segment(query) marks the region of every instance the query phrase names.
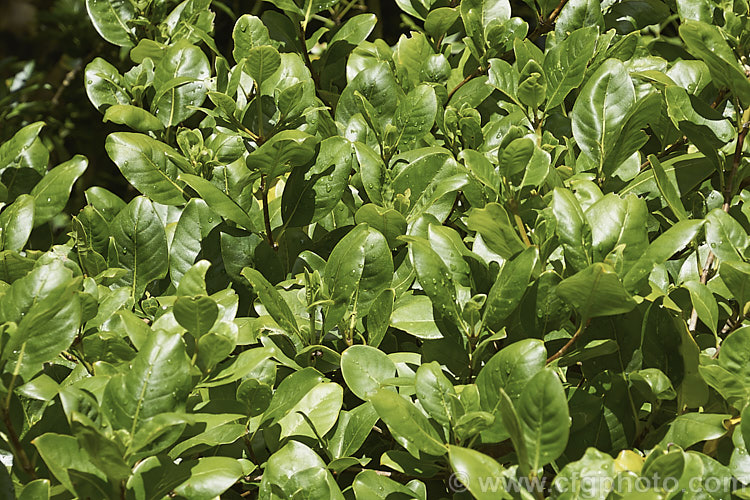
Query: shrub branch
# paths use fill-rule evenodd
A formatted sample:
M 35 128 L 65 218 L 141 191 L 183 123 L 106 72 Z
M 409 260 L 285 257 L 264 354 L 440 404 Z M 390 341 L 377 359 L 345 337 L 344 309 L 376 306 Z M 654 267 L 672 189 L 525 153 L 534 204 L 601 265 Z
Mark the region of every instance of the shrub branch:
M 747 108 L 742 117 L 734 154 L 733 157 L 732 168 L 723 189 L 723 197 L 724 201 L 721 209 L 728 214 L 730 208 L 736 179 L 742 157 L 742 153 L 745 139 L 750 129 L 750 108 Z M 710 250 L 706 262 L 701 272 L 700 282 L 703 284 L 707 283 L 715 258 L 715 254 Z M 697 311 L 693 306 L 688 326 L 690 332 L 694 333 L 697 327 L 698 316 Z

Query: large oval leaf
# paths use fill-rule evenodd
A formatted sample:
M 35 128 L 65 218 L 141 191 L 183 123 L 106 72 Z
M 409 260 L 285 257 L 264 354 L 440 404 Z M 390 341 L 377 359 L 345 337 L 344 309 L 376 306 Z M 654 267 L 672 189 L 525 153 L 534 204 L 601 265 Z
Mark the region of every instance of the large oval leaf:
M 120 212 L 112 224 L 112 233 L 119 252 L 118 257 L 120 265 L 128 271 L 126 275 L 118 280 L 118 285 L 130 287 L 133 298 L 138 299 L 142 296 L 147 285 L 153 281 L 165 277 L 168 269 L 168 257 L 166 233 L 151 201 L 143 197 L 138 197 L 129 203 L 127 207 Z
M 168 159 L 168 154 L 173 151 L 166 145 L 144 134 L 125 132 L 109 134 L 105 144 L 105 148 L 109 156 L 129 182 L 142 193 L 158 203 L 169 205 L 179 205 L 186 202 L 182 185 L 177 179 L 178 170 L 174 163 Z
M 168 49 L 156 67 L 154 75 L 154 86 L 156 90 L 156 95 L 152 104 L 152 110 L 166 128 L 178 124 L 195 113 L 198 106 L 202 105 L 208 91 L 205 80 L 210 77 L 210 67 L 207 57 L 201 49 L 195 46 L 182 43 L 178 43 Z
M 135 28 L 128 23 L 136 18 L 136 11 L 135 6 L 130 0 L 86 0 L 86 7 L 90 18 L 96 30 L 104 39 L 113 44 L 124 47 L 128 47 L 134 45 L 135 37 Z
M 110 379 L 104 391 L 103 407 L 107 413 L 111 424 L 117 428 L 124 429 L 133 434 L 150 418 L 164 413 L 177 411 L 184 407 L 186 397 L 192 386 L 189 361 L 182 338 L 179 334 L 169 334 L 163 331 L 156 331 L 151 334 L 133 361 L 131 370 Z
M 591 77 L 581 91 L 571 113 L 573 136 L 583 152 L 588 156 L 601 168 L 604 162 L 605 155 L 611 151 L 619 136 L 629 110 L 635 103 L 635 90 L 627 70 L 621 61 L 614 59 L 607 59 Z

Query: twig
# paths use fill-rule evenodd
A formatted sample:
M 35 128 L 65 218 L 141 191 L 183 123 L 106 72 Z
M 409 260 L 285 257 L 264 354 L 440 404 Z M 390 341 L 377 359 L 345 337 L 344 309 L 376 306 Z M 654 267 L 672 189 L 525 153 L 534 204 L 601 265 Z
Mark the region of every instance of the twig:
M 21 348 L 7 391 L 7 395 L 0 408 L 0 412 L 7 431 L 11 446 L 13 449 L 13 454 L 18 460 L 22 469 L 34 480 L 37 479 L 36 473 L 34 467 L 31 463 L 21 443 L 12 421 L 10 414 L 10 406 L 15 385 L 25 353 L 26 343 L 24 343 Z
M 320 76 L 314 69 L 308 51 L 304 31 L 301 24 L 298 24 L 298 38 L 301 44 L 301 47 L 305 64 L 309 71 L 313 80 L 316 94 L 326 106 L 329 104 L 320 93 L 321 84 L 320 81 Z
M 724 193 L 724 204 L 722 208 L 726 212 L 728 212 L 733 195 L 734 185 L 741 161 L 743 148 L 745 139 L 750 128 L 749 119 L 750 121 L 750 107 L 745 112 L 743 118 L 740 131 L 738 137 L 733 159 L 733 164 L 728 181 L 725 186 Z
M 683 136 L 670 145 L 664 150 L 659 152 L 655 155 L 658 159 L 668 155 L 687 143 L 687 137 Z M 710 106 L 712 109 L 716 109 L 723 101 L 727 94 L 727 88 L 722 88 L 714 101 Z M 641 164 L 640 169 L 641 171 L 651 164 L 648 159 Z
M 552 12 L 548 18 L 548 22 L 550 23 L 554 23 L 564 7 L 568 1 L 569 0 L 561 0 L 561 1 L 558 5 Z
M 733 166 L 723 190 L 724 202 L 722 206 L 722 210 L 728 213 L 733 195 L 735 181 L 741 161 L 744 142 L 750 128 L 750 107 L 744 111 L 741 121 L 740 130 L 738 134 L 736 146 L 733 158 Z M 701 273 L 700 283 L 706 285 L 710 271 L 716 255 L 710 250 L 706 262 Z M 691 314 L 688 326 L 690 332 L 695 332 L 697 325 L 698 317 L 696 309 L 692 308 Z
M 516 199 L 511 199 L 508 204 L 521 237 L 527 248 L 533 246 L 527 234 L 525 226 L 518 212 L 518 205 Z
M 583 333 L 589 324 L 591 320 L 590 319 L 586 321 L 582 321 L 578 329 L 571 338 L 563 347 L 550 357 L 546 361 L 546 365 L 554 361 L 564 355 L 573 345 L 576 341 Z
M 470 81 L 474 78 L 479 76 L 485 72 L 480 66 L 472 73 L 465 78 L 458 84 L 449 92 L 447 97 L 446 102 L 449 102 L 453 95 L 464 85 Z
M 659 152 L 655 155 L 658 159 L 668 155 L 681 147 L 687 143 L 687 137 L 683 136 L 668 147 L 664 150 Z M 641 171 L 651 164 L 648 159 L 642 163 L 640 167 Z
M 701 274 L 700 281 L 703 285 L 707 283 L 710 272 L 711 267 L 715 259 L 715 256 L 713 252 L 709 251 L 709 254 L 707 258 L 706 263 L 703 268 Z M 691 313 L 690 319 L 688 324 L 688 328 L 690 332 L 695 332 L 697 325 L 698 318 L 697 311 L 694 307 Z
M 98 43 L 94 49 L 85 56 L 76 62 L 70 71 L 68 71 L 56 91 L 50 102 L 53 107 L 58 105 L 63 92 L 72 82 L 87 62 L 88 62 L 98 53 L 99 53 L 103 45 L 102 43 Z
M 9 412 L 6 408 L 2 408 L 2 418 L 10 439 L 14 454 L 18 459 L 21 467 L 33 480 L 37 479 L 36 473 L 19 439 L 12 422 Z
M 260 188 L 262 196 L 263 215 L 266 234 L 268 243 L 274 250 L 278 250 L 278 245 L 273 238 L 270 220 L 270 215 L 268 197 L 268 192 L 267 179 L 265 174 L 261 174 L 261 184 Z
M 568 0 L 561 0 L 557 7 L 553 10 L 547 18 L 540 19 L 537 27 L 528 37 L 529 40 L 535 40 L 544 34 L 550 31 L 554 28 L 555 22 L 564 7 L 568 2 Z M 471 80 L 485 73 L 489 69 L 480 67 L 472 73 L 454 87 L 448 94 L 446 102 L 450 101 L 451 97 L 463 86 Z M 513 50 L 509 50 L 500 57 L 500 59 L 507 60 L 513 55 Z
M 561 0 L 557 7 L 553 10 L 547 18 L 540 18 L 539 23 L 533 32 L 527 37 L 532 41 L 554 29 L 555 21 L 568 1 L 569 0 Z

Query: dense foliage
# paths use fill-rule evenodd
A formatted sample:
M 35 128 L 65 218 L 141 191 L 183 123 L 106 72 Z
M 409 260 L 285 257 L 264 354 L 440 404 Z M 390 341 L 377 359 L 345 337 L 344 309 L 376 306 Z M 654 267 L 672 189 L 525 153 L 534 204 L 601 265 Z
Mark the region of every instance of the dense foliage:
M 396 0 L 410 31 L 390 45 L 373 34 L 378 19 L 356 0 L 270 0 L 269 9 L 233 19 L 231 38 L 215 33 L 216 10 L 231 15 L 230 6 L 208 0 L 86 0 L 89 21 L 104 41 L 82 71 L 86 95 L 111 131 L 101 147 L 139 196 L 124 199 L 99 185 L 85 190 L 85 207 L 67 217 L 64 211 L 75 183 L 91 168 L 80 154 L 49 169 L 51 139 L 18 97 L 27 80 L 3 81 L 3 121 L 26 120 L 0 147 L 0 441 L 8 468 L 0 466 L 0 497 L 24 499 L 296 498 L 659 499 L 750 498 L 750 409 L 750 195 L 746 137 L 750 120 L 750 17 L 747 0 L 460 0 Z M 103 130 L 72 129 L 82 143 Z

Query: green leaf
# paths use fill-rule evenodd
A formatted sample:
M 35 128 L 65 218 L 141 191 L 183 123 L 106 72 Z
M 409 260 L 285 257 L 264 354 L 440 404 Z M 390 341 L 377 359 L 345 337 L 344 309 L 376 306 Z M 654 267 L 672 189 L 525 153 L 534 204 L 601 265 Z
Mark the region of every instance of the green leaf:
M 583 321 L 596 317 L 616 315 L 630 312 L 637 304 L 627 291 L 611 266 L 601 263 L 596 263 L 559 283 L 556 289 L 558 295 L 575 309 Z
M 71 493 L 75 494 L 69 471 L 74 470 L 94 475 L 103 480 L 107 478 L 90 460 L 88 454 L 80 446 L 75 437 L 48 432 L 36 438 L 32 441 L 47 466 L 58 481 Z
M 177 292 L 178 298 L 193 295 L 207 295 L 206 281 L 206 274 L 211 265 L 209 261 L 205 260 L 201 260 L 189 268 L 178 285 L 177 288 Z
M 303 226 L 317 221 L 329 214 L 341 199 L 345 192 L 353 164 L 353 153 L 351 143 L 342 137 L 330 137 L 320 142 L 320 149 L 314 165 L 307 172 L 302 168 L 293 169 L 287 180 L 282 198 L 281 213 L 286 225 L 293 227 Z
M 411 236 L 401 237 L 409 243 L 409 255 L 420 284 L 425 292 L 432 302 L 433 308 L 460 328 L 464 327 L 464 323 L 461 318 L 459 308 L 457 304 L 456 287 L 449 269 L 440 257 L 432 248 L 426 239 Z
M 250 50 L 255 47 L 271 44 L 268 29 L 259 18 L 248 14 L 245 14 L 238 18 L 233 29 L 232 36 L 234 43 L 234 48 L 232 54 L 234 59 L 238 63 L 244 58 L 246 58 Z
M 458 18 L 459 17 L 459 13 L 458 9 L 449 7 L 441 7 L 431 10 L 426 17 L 424 26 L 427 33 L 434 38 L 437 38 L 445 34 Z
M 139 132 L 159 131 L 165 129 L 162 123 L 156 116 L 141 108 L 127 104 L 114 104 L 106 109 L 103 119 L 104 122 L 110 121 L 114 123 L 125 125 Z
M 50 497 L 50 481 L 47 479 L 37 479 L 26 484 L 18 496 L 18 500 L 48 500 Z
M 132 297 L 138 299 L 142 296 L 148 284 L 155 280 L 163 278 L 168 270 L 168 254 L 166 233 L 151 201 L 143 197 L 137 197 L 130 202 L 126 208 L 121 211 L 112 223 L 112 234 L 118 250 L 119 265 L 128 271 L 127 275 L 116 281 L 120 285 L 130 288 Z
M 281 63 L 281 59 L 278 51 L 273 47 L 269 45 L 261 45 L 249 49 L 245 55 L 246 59 L 245 61 L 244 70 L 255 80 L 258 87 L 273 74 L 279 67 Z
M 74 183 L 86 170 L 89 161 L 84 157 L 76 154 L 76 156 L 52 169 L 32 190 L 30 194 L 34 199 L 34 227 L 38 226 L 47 222 L 63 210 L 67 203 Z
M 554 46 L 545 55 L 543 66 L 544 72 L 547 79 L 547 100 L 546 109 L 550 110 L 561 104 L 570 91 L 580 86 L 584 78 L 586 66 L 594 54 L 597 39 L 595 27 L 586 27 L 574 31 L 560 43 Z
M 407 487 L 389 478 L 384 476 L 373 470 L 363 470 L 353 479 L 352 488 L 358 500 L 374 500 L 391 496 L 396 497 L 403 496 L 414 497 L 414 492 Z
M 547 84 L 543 68 L 535 60 L 530 59 L 522 69 L 519 75 L 519 83 L 517 93 L 519 102 L 536 110 L 546 100 Z
M 635 103 L 635 90 L 627 70 L 621 61 L 614 59 L 608 59 L 597 70 L 583 87 L 576 101 L 571 115 L 573 136 L 582 151 L 601 168 L 604 164 L 605 156 L 610 153 L 619 136 L 629 111 Z
M 716 26 L 699 21 L 685 20 L 678 30 L 687 47 L 688 51 L 706 63 L 714 80 L 721 85 L 729 88 L 734 96 L 740 99 L 744 107 L 750 106 L 750 84 L 734 53 L 723 37 L 720 29 Z
M 444 454 L 448 451 L 441 438 L 424 415 L 411 401 L 396 393 L 386 389 L 378 389 L 369 399 L 380 417 L 386 424 L 393 435 L 403 444 L 408 443 L 427 454 L 439 456 Z
M 214 228 L 221 222 L 221 218 L 210 209 L 205 201 L 199 198 L 192 198 L 185 206 L 176 225 L 169 249 L 169 270 L 172 283 L 177 286 L 184 275 L 191 267 L 202 248 L 202 242 Z
M 472 209 L 469 213 L 467 225 L 470 230 L 478 232 L 489 248 L 504 258 L 508 258 L 523 250 L 525 247 L 518 234 L 510 221 L 509 215 L 502 206 L 496 203 L 488 203 L 483 209 Z
M 591 230 L 584 216 L 581 208 L 574 194 L 569 190 L 562 188 L 555 188 L 552 193 L 552 199 L 550 205 L 552 214 L 556 221 L 555 231 L 563 247 L 566 261 L 574 271 L 580 271 L 588 266 L 591 262 L 590 252 L 591 244 Z
M 268 459 L 260 484 L 259 497 L 270 500 L 284 500 L 292 497 L 298 492 L 305 492 L 305 497 L 311 500 L 343 500 L 343 496 L 331 473 L 326 468 L 325 462 L 312 450 L 303 443 L 291 440 Z
M 320 383 L 311 389 L 293 406 L 289 409 L 287 414 L 277 421 L 281 428 L 280 439 L 289 436 L 305 436 L 309 437 L 324 436 L 336 424 L 342 405 L 343 389 L 340 385 L 333 383 Z
M 376 348 L 364 345 L 355 345 L 346 349 L 341 356 L 341 372 L 345 382 L 351 391 L 361 399 L 366 400 L 375 392 L 382 387 L 383 382 L 396 376 L 396 366 L 388 356 Z
M 535 150 L 535 143 L 529 138 L 525 137 L 513 140 L 503 151 L 500 160 L 500 170 L 507 178 L 523 171 L 530 162 Z
M 678 220 L 687 220 L 688 216 L 680 198 L 674 186 L 669 180 L 658 158 L 654 155 L 649 155 L 648 159 L 652 167 L 654 175 L 654 179 L 661 194 L 667 205 Z
M 679 415 L 670 423 L 667 431 L 660 443 L 664 446 L 673 444 L 686 449 L 700 442 L 719 438 L 727 433 L 725 422 L 732 417 L 728 414 L 688 413 L 689 414 Z
M 744 326 L 734 331 L 722 342 L 719 354 L 719 364 L 729 372 L 738 376 L 746 388 L 750 385 L 750 367 L 745 361 L 750 354 L 750 326 Z
M 715 334 L 717 333 L 719 315 L 719 311 L 717 302 L 709 288 L 704 284 L 698 281 L 687 281 L 681 285 L 689 291 L 692 304 L 696 311 L 700 320 Z
M 509 435 L 517 456 L 518 460 L 519 469 L 524 476 L 529 476 L 530 472 L 529 465 L 530 467 L 529 457 L 523 430 L 520 419 L 516 410 L 513 402 L 504 390 L 500 387 L 500 414 L 503 424 Z
M 705 215 L 706 223 L 706 240 L 714 254 L 723 262 L 742 262 L 745 250 L 750 244 L 750 238 L 745 230 L 737 220 L 720 208 L 715 208 Z
M 412 144 L 430 131 L 434 123 L 437 110 L 437 99 L 433 88 L 427 85 L 420 85 L 407 94 L 399 103 L 395 111 L 394 122 L 398 130 L 398 138 L 395 145 L 401 145 Z
M 285 330 L 300 335 L 300 332 L 294 315 L 288 305 L 277 290 L 265 279 L 261 273 L 254 269 L 247 267 L 242 270 L 241 274 L 248 280 L 255 291 L 258 295 L 262 304 L 277 324 Z
M 334 458 L 340 458 L 354 455 L 360 448 L 370 434 L 379 417 L 371 403 L 367 402 L 349 411 L 342 411 L 339 416 L 335 429 L 328 442 L 328 450 Z
M 168 155 L 174 152 L 168 146 L 145 135 L 126 132 L 119 132 L 108 135 L 105 148 L 109 156 L 132 185 L 155 202 L 170 205 L 180 205 L 185 202 L 184 191 L 181 183 L 177 181 L 178 170 L 175 164 L 169 159 Z
M 448 449 L 450 466 L 454 473 L 451 484 L 453 488 L 460 489 L 463 484 L 477 500 L 490 500 L 499 498 L 508 499 L 513 498 L 504 490 L 504 482 L 500 479 L 504 477 L 504 468 L 492 458 L 478 451 L 449 444 Z
M 705 154 L 710 157 L 715 157 L 716 150 L 720 148 L 734 137 L 735 131 L 730 122 L 718 112 L 695 97 L 690 95 L 685 89 L 674 85 L 666 86 L 664 93 L 666 100 L 668 114 L 673 124 L 686 134 L 689 139 Z
M 123 47 L 129 47 L 134 45 L 135 37 L 135 29 L 129 23 L 135 19 L 137 15 L 135 7 L 130 1 L 124 0 L 86 0 L 86 7 L 90 18 L 97 32 L 107 41 L 115 45 Z
M 556 500 L 566 498 L 573 499 L 604 500 L 610 493 L 610 487 L 617 473 L 617 465 L 611 456 L 594 448 L 588 448 L 582 458 L 574 462 L 568 463 L 558 474 L 552 484 L 552 498 Z
M 501 328 L 504 321 L 515 309 L 519 305 L 528 285 L 533 270 L 537 265 L 539 254 L 537 247 L 530 247 L 514 258 L 506 262 L 500 272 L 497 279 L 488 293 L 482 320 L 484 325 L 493 331 L 497 331 Z
M 415 389 L 420 404 L 431 417 L 445 428 L 450 428 L 452 423 L 456 423 L 464 411 L 453 385 L 443 373 L 439 363 L 433 362 L 423 364 L 416 370 Z
M 700 153 L 692 153 L 684 155 L 680 155 L 663 161 L 662 166 L 669 180 L 675 187 L 680 197 L 683 197 L 715 171 L 715 167 L 711 161 Z M 647 199 L 657 198 L 661 196 L 654 178 L 653 169 L 649 169 L 637 175 L 625 188 L 620 190 L 620 195 L 632 194 L 641 195 L 646 194 Z
M 531 470 L 535 471 L 559 457 L 563 452 L 567 444 L 570 427 L 570 420 L 567 400 L 561 382 L 552 370 L 546 369 L 539 372 L 530 379 L 524 391 L 518 401 L 518 413 L 523 429 L 526 446 L 529 457 Z
M 303 165 L 307 164 L 314 157 L 319 139 L 307 133 L 297 130 L 286 130 L 276 134 L 270 139 L 257 149 L 249 154 L 246 159 L 246 165 L 251 170 L 257 170 L 265 174 L 272 179 Z
M 179 180 L 184 182 L 196 191 L 203 199 L 211 210 L 217 214 L 247 229 L 256 233 L 262 233 L 262 223 L 260 220 L 260 211 L 254 200 L 250 201 L 251 205 L 249 211 L 245 210 L 240 205 L 209 181 L 200 177 L 194 175 L 182 173 L 178 177 Z
M 209 456 L 200 458 L 197 462 L 189 462 L 184 465 L 190 466 L 189 479 L 172 490 L 177 494 L 186 498 L 198 500 L 210 500 L 221 495 L 239 480 L 246 472 L 242 465 L 237 459 L 221 456 Z
M 387 333 L 394 305 L 395 293 L 395 289 L 389 288 L 378 294 L 372 303 L 368 314 L 366 318 L 366 329 L 368 334 L 367 343 L 374 347 L 378 347 L 385 337 Z
M 356 303 L 356 315 L 365 316 L 376 297 L 385 289 L 390 288 L 393 277 L 393 262 L 390 250 L 383 235 L 365 224 L 359 224 L 337 243 L 330 255 L 322 275 L 329 297 L 335 303 L 325 308 L 325 320 L 324 331 L 328 330 L 344 316 L 350 304 Z
M 178 297 L 174 304 L 173 309 L 174 316 L 177 322 L 197 338 L 211 330 L 218 317 L 219 309 L 215 301 L 208 297 L 202 296 L 194 297 Z
M 399 298 L 395 305 L 390 319 L 390 323 L 392 327 L 402 330 L 418 338 L 425 339 L 437 339 L 443 337 L 434 321 L 432 302 L 428 296 L 422 295 L 408 295 Z
M 166 50 L 163 56 L 156 65 L 154 76 L 154 86 L 156 94 L 152 103 L 152 111 L 165 127 L 171 127 L 185 120 L 195 113 L 197 107 L 203 104 L 208 90 L 205 82 L 210 76 L 210 67 L 207 57 L 201 49 L 195 46 L 184 43 L 177 43 Z
M 14 282 L 3 298 L 4 303 L 0 309 L 0 321 L 7 322 L 11 321 L 17 324 L 17 328 L 10 333 L 10 338 L 5 347 L 4 354 L 13 370 L 28 379 L 43 368 L 42 364 L 51 361 L 65 349 L 69 347 L 81 325 L 81 305 L 76 294 L 80 287 L 80 280 L 73 279 L 72 274 L 59 260 L 42 265 L 38 265 L 26 276 Z
M 342 91 L 335 112 L 335 121 L 343 125 L 349 124 L 353 116 L 360 113 L 356 92 L 360 93 L 372 106 L 376 112 L 374 119 L 378 128 L 383 121 L 392 119 L 400 98 L 403 93 L 388 65 L 384 62 L 380 62 L 365 68 L 356 75 Z
M 110 379 L 105 388 L 102 406 L 108 417 L 111 424 L 117 428 L 127 430 L 133 438 L 137 430 L 144 426 L 147 420 L 163 413 L 180 411 L 184 408 L 186 397 L 192 386 L 190 371 L 190 363 L 185 351 L 185 346 L 180 335 L 157 330 L 151 334 L 133 361 L 131 369 L 125 373 L 117 375 Z
M 511 15 L 511 8 L 508 0 L 468 0 L 460 4 L 460 13 L 464 23 L 466 34 L 472 38 L 476 37 L 483 42 L 486 40 L 486 31 L 491 21 L 505 21 L 509 19 Z
M 126 85 L 123 81 L 123 77 L 113 65 L 98 56 L 86 66 L 84 75 L 86 92 L 91 103 L 100 111 L 104 111 L 107 107 L 115 105 L 126 105 L 130 104 L 130 98 L 126 90 Z
M 722 280 L 740 305 L 740 310 L 744 310 L 745 305 L 750 301 L 750 264 L 742 262 L 722 262 L 719 269 L 719 274 Z
M 407 221 L 401 213 L 393 209 L 381 207 L 372 203 L 368 203 L 359 208 L 355 215 L 355 223 L 360 224 L 365 223 L 379 231 L 385 236 L 390 248 L 394 248 L 404 243 L 396 238 L 406 234 L 407 226 Z
M 626 270 L 643 255 L 649 244 L 647 226 L 649 211 L 645 201 L 631 194 L 623 198 L 610 193 L 590 205 L 584 213 L 592 232 L 592 244 L 594 261 L 603 261 L 617 248 L 621 245 L 626 245 L 622 251 L 622 268 Z
M 654 240 L 643 254 L 624 275 L 623 284 L 627 290 L 632 291 L 640 287 L 642 282 L 652 271 L 655 265 L 663 263 L 674 254 L 682 249 L 694 239 L 705 222 L 697 220 L 679 221 Z
M 35 201 L 33 196 L 25 195 L 21 195 L 10 205 L 4 208 L 0 215 L 0 249 L 14 251 L 21 251 L 26 244 L 30 236 L 34 226 L 35 206 Z

